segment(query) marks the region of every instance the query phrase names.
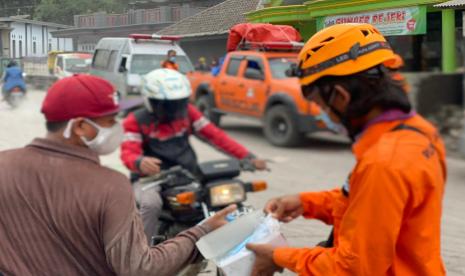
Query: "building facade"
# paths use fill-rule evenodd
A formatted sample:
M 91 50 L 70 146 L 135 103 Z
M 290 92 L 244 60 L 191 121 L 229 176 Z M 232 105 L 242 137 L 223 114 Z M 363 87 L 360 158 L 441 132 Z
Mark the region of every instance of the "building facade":
M 387 38 L 395 51 L 404 57 L 406 64 L 405 70 L 414 72 L 421 71 L 442 71 L 447 73 L 455 72 L 457 68 L 463 66 L 464 51 L 461 46 L 463 39 L 463 27 L 462 12 L 454 9 L 443 9 L 436 6 L 445 0 L 374 0 L 370 1 L 356 0 L 330 0 L 308 1 L 262 0 L 264 8 L 247 14 L 249 22 L 257 22 L 292 25 L 300 31 L 304 38 L 308 38 L 322 28 L 333 24 L 349 22 L 366 22 L 377 26 Z
M 132 33 L 153 34 L 171 25 L 184 19 L 199 13 L 221 0 L 191 1 L 172 0 L 168 1 L 134 1 L 128 4 L 130 9 L 126 12 L 121 14 L 108 14 L 104 12 L 74 16 L 74 27 L 70 29 L 55 31 L 53 36 L 63 38 L 73 38 L 74 42 L 74 46 L 77 50 L 87 52 L 92 52 L 100 39 L 104 37 L 126 37 Z
M 0 18 L 0 50 L 1 48 L 0 56 L 3 58 L 46 57 L 48 52 L 54 50 L 69 51 L 73 51 L 73 41 L 69 38 L 54 38 L 51 33 L 51 32 L 71 27 L 69 26 L 58 24 L 13 17 Z

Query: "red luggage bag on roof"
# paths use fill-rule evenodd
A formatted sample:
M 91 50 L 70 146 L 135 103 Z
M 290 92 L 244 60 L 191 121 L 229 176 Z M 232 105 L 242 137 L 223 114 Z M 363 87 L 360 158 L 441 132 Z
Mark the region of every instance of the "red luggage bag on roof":
M 227 44 L 227 50 L 228 52 L 237 50 L 244 43 L 259 43 L 282 42 L 301 42 L 302 39 L 299 32 L 291 26 L 285 25 L 276 25 L 261 23 L 241 23 L 243 24 L 238 24 L 231 28 L 230 31 Z

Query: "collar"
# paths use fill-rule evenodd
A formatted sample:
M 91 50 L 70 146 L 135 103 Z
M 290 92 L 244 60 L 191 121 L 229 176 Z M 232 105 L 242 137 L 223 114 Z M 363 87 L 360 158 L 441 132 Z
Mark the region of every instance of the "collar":
M 379 140 L 381 136 L 387 132 L 389 132 L 400 123 L 413 117 L 416 116 L 416 112 L 412 111 L 408 113 L 406 113 L 400 110 L 394 109 L 385 112 L 373 119 L 368 122 L 364 128 L 361 134 L 357 136 L 356 141 L 352 146 L 352 150 L 358 161 L 368 149 Z
M 48 139 L 40 138 L 35 138 L 27 147 L 39 148 L 43 150 L 50 151 L 70 156 L 75 158 L 82 159 L 93 162 L 93 163 L 100 164 L 100 162 L 98 154 L 87 148 L 73 145 L 71 145 L 56 141 Z

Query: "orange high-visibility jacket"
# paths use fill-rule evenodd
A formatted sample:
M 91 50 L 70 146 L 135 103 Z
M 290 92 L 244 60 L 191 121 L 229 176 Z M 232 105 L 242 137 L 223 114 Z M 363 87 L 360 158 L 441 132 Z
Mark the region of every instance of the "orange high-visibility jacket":
M 376 123 L 368 128 L 353 147 L 353 151 L 357 159 L 357 163 L 349 178 L 349 195 L 345 196 L 340 188 L 331 191 L 301 194 L 305 217 L 319 219 L 334 226 L 334 248 L 277 248 L 274 252 L 274 262 L 301 275 L 435 275 L 445 275 L 445 270 L 440 253 L 440 224 L 446 175 L 445 148 L 434 127 L 418 114 L 406 120 Z M 401 123 L 419 129 L 426 135 L 410 130 L 392 130 Z

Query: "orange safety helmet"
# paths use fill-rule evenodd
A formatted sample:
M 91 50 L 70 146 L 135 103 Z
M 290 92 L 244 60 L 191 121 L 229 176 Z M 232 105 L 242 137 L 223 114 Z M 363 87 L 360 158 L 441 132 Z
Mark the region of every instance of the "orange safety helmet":
M 393 70 L 398 70 L 402 68 L 405 65 L 404 62 L 403 58 L 399 55 L 398 54 L 394 54 L 394 59 L 389 60 L 385 62 L 384 63 L 384 64 L 388 69 Z
M 389 44 L 381 33 L 373 26 L 369 24 L 338 24 L 326 28 L 315 34 L 305 45 L 299 55 L 299 65 L 293 73 L 299 77 L 301 85 L 308 85 L 325 76 L 342 76 L 355 74 L 366 70 L 378 65 L 395 59 L 395 55 Z

